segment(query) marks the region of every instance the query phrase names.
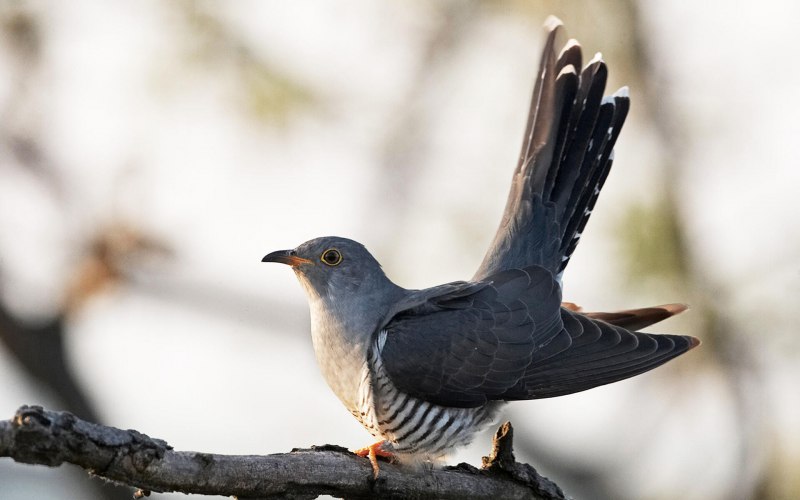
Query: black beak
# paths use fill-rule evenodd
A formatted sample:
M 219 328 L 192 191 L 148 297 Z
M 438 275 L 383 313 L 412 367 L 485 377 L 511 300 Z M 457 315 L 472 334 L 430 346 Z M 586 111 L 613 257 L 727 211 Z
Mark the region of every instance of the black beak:
M 305 263 L 310 263 L 310 260 L 297 256 L 295 250 L 282 250 L 278 251 L 272 252 L 262 258 L 262 262 L 275 262 L 289 265 L 293 267 Z

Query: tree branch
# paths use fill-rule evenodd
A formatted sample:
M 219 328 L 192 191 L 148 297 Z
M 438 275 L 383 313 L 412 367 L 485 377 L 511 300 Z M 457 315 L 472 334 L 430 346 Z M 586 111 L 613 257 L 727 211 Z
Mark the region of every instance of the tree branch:
M 37 406 L 21 406 L 11 420 L 0 421 L 0 457 L 9 457 L 18 462 L 56 467 L 66 462 L 80 466 L 92 475 L 139 488 L 143 496 L 151 491 L 233 496 L 241 498 L 312 498 L 324 494 L 349 498 L 490 498 L 565 499 L 564 494 L 558 486 L 540 475 L 531 466 L 515 462 L 512 447 L 513 430 L 510 423 L 503 424 L 495 435 L 492 454 L 484 458 L 481 470 L 465 463 L 439 470 L 411 470 L 389 463 L 382 464 L 379 478 L 374 480 L 370 463 L 339 446 L 328 445 L 263 456 L 241 456 L 175 451 L 163 440 L 155 439 L 134 430 L 122 430 L 84 421 L 67 412 L 49 411 Z

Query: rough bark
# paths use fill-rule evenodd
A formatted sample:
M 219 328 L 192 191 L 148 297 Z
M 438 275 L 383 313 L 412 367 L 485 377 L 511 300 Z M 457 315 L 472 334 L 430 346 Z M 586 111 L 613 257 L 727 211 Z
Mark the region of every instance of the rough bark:
M 492 452 L 480 469 L 466 464 L 440 469 L 411 470 L 389 463 L 382 463 L 379 478 L 374 480 L 370 463 L 339 446 L 327 445 L 262 456 L 238 456 L 173 450 L 165 441 L 153 438 L 134 430 L 123 430 L 84 421 L 67 412 L 49 411 L 37 406 L 21 406 L 11 420 L 0 421 L 0 457 L 9 457 L 18 462 L 56 467 L 68 462 L 77 465 L 93 475 L 141 489 L 138 495 L 145 496 L 151 491 L 233 496 L 240 498 L 312 498 L 324 494 L 347 498 L 429 498 L 458 499 L 491 498 L 564 499 L 564 494 L 559 487 L 536 472 L 531 466 L 515 462 L 512 446 L 513 431 L 510 423 L 503 424 L 495 435 Z

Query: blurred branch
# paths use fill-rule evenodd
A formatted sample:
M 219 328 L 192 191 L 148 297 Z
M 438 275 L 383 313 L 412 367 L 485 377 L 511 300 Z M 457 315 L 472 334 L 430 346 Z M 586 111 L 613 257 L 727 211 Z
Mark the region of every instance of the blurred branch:
M 57 315 L 38 323 L 31 323 L 18 318 L 0 300 L 0 342 L 19 363 L 23 371 L 51 393 L 63 407 L 76 414 L 92 421 L 100 421 L 97 410 L 80 382 L 74 375 L 73 364 L 65 349 L 68 317 L 96 294 L 124 278 L 121 270 L 124 262 L 132 255 L 167 251 L 155 240 L 147 237 L 127 226 L 114 226 L 102 232 L 92 242 L 82 260 L 78 263 L 72 283 L 67 291 L 65 304 Z M 131 492 L 127 489 L 105 483 L 91 483 L 97 498 L 116 499 L 130 498 Z
M 74 376 L 64 352 L 64 318 L 60 316 L 39 325 L 28 325 L 12 316 L 0 303 L 0 340 L 7 347 L 10 354 L 23 366 L 27 373 L 50 390 L 67 409 L 87 419 L 98 420 L 97 413 Z
M 72 463 L 86 469 L 90 474 L 140 488 L 139 497 L 154 491 L 174 491 L 197 494 L 235 496 L 242 498 L 312 498 L 324 494 L 354 498 L 504 498 L 565 499 L 559 487 L 540 475 L 530 466 L 516 462 L 512 448 L 513 430 L 509 422 L 504 424 L 495 435 L 492 452 L 480 469 L 464 464 L 442 470 L 406 471 L 392 464 L 382 464 L 379 478 L 374 480 L 370 462 L 340 447 L 330 445 L 265 456 L 241 456 L 175 451 L 163 440 L 151 438 L 134 430 L 121 430 L 84 421 L 66 412 L 55 412 L 32 406 L 22 406 L 12 420 L 0 421 L 0 457 L 11 457 L 17 462 L 50 466 Z
M 62 194 L 61 179 L 58 178 L 56 166 L 50 160 L 41 143 L 39 130 L 42 117 L 41 108 L 41 96 L 36 92 L 41 74 L 42 48 L 44 44 L 41 21 L 29 5 L 11 3 L 0 7 L 0 45 L 10 57 L 10 73 L 4 75 L 4 80 L 9 86 L 9 92 L 0 105 L 0 114 L 4 117 L 0 123 L 0 150 L 4 158 L 3 166 L 13 164 L 36 177 L 58 199 Z
M 66 295 L 66 313 L 78 310 L 93 297 L 113 286 L 122 283 L 127 284 L 130 280 L 128 268 L 134 263 L 147 259 L 163 259 L 172 257 L 173 252 L 168 243 L 144 232 L 133 225 L 118 221 L 99 230 L 89 242 L 80 261 L 76 265 L 72 280 L 68 287 Z

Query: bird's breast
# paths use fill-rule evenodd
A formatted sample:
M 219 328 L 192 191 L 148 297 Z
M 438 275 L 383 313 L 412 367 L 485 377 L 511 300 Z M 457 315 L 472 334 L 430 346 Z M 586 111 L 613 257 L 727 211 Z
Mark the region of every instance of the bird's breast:
M 336 315 L 321 307 L 312 306 L 311 310 L 312 330 L 312 340 L 318 364 L 326 381 L 333 391 L 349 410 L 357 409 L 359 385 L 364 368 L 367 362 L 367 353 L 371 332 L 357 329 L 367 330 L 367 326 L 352 325 L 339 320 Z

